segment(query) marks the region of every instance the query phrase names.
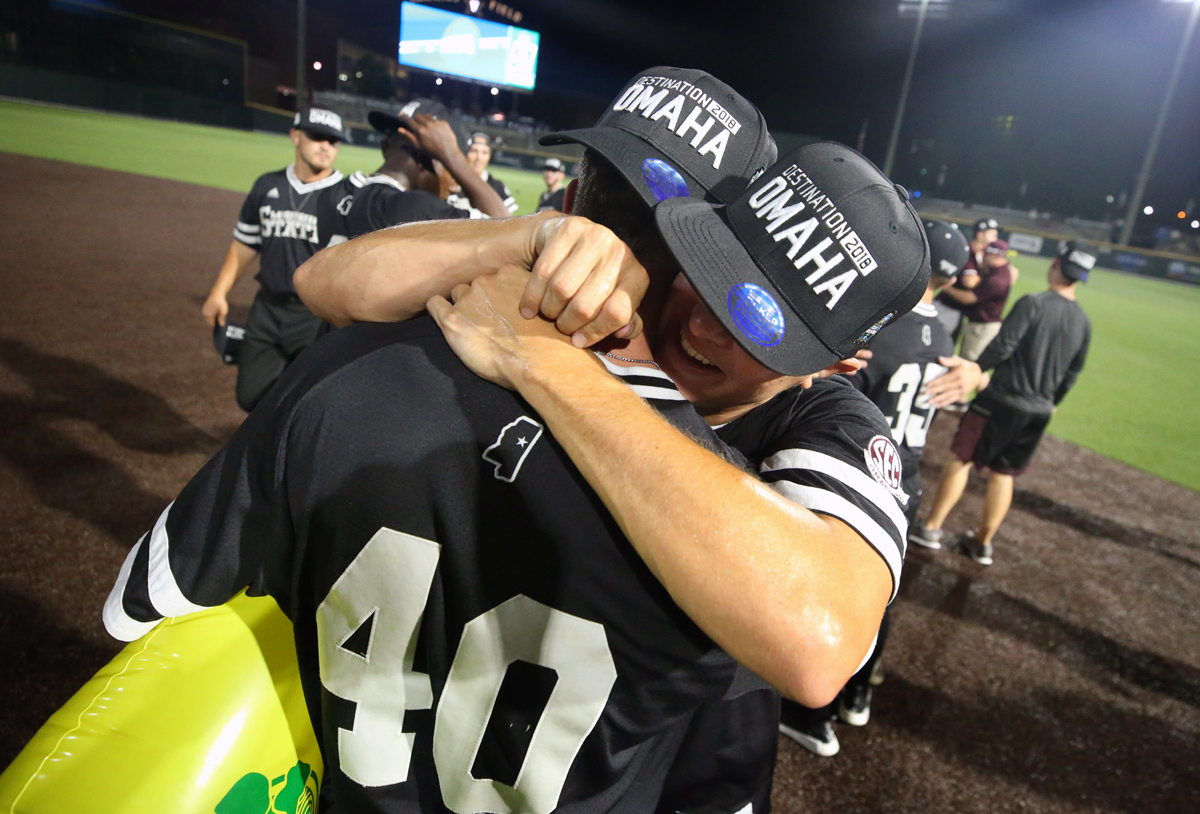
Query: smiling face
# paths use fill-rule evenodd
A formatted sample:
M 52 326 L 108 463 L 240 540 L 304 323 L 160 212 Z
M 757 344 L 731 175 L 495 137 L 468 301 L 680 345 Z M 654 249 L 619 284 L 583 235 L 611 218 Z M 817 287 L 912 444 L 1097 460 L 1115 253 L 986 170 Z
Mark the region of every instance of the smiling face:
M 685 277 L 681 273 L 673 283 L 660 314 L 655 334 L 654 359 L 676 383 L 680 391 L 711 424 L 721 424 L 739 416 L 788 388 L 811 380 L 812 376 L 784 376 L 763 366 L 747 353 L 703 302 Z
M 491 147 L 485 142 L 481 140 L 475 140 L 472 143 L 466 155 L 468 161 L 477 172 L 481 173 L 488 167 L 492 153 Z

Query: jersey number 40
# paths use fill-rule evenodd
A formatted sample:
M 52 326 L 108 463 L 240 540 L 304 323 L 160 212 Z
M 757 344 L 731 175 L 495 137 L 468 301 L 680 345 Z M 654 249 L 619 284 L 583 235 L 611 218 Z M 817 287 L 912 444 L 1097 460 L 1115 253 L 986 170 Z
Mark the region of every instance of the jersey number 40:
M 458 813 L 527 811 L 539 814 L 555 809 L 572 762 L 603 711 L 617 675 L 603 626 L 518 595 L 470 621 L 465 627 L 434 715 L 433 754 L 445 806 Z M 430 709 L 434 702 L 430 676 L 412 670 L 417 637 L 442 549 L 436 542 L 381 527 L 332 587 L 317 611 L 321 683 L 330 693 L 357 704 L 353 729 L 339 729 L 337 749 L 342 773 L 358 784 L 375 788 L 407 781 L 415 734 L 401 731 L 405 710 Z M 514 786 L 472 776 L 471 770 L 509 666 L 519 660 L 555 670 L 558 678 L 536 727 Z M 369 621 L 369 638 L 361 655 L 344 645 Z

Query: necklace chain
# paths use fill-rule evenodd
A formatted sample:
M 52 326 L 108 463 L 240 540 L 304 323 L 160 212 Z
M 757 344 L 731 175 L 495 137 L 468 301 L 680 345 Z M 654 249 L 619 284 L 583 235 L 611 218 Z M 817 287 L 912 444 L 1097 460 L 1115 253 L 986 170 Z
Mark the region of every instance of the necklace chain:
M 600 351 L 602 352 L 598 352 L 605 356 L 618 360 L 635 364 L 648 365 L 661 370 L 661 367 L 655 362 L 651 360 L 639 359 L 635 359 L 622 356 L 613 353 Z

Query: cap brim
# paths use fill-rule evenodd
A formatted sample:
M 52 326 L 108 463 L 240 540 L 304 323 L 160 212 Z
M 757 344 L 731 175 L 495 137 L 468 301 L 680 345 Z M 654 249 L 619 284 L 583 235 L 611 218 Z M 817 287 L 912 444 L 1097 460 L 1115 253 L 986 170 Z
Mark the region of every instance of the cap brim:
M 393 132 L 401 126 L 401 120 L 397 117 L 382 111 L 369 111 L 368 116 L 368 121 L 374 129 L 380 132 L 387 133 Z
M 705 202 L 678 198 L 664 201 L 654 208 L 659 231 L 697 293 L 744 350 L 763 365 L 783 375 L 798 376 L 819 372 L 839 360 L 839 355 L 823 344 L 800 317 L 792 311 L 779 291 L 763 273 L 723 219 L 719 208 Z M 782 332 L 760 329 L 766 321 L 754 319 L 763 314 L 736 308 L 746 300 L 736 295 L 746 286 L 757 286 L 771 297 L 782 321 Z
M 646 203 L 652 207 L 660 201 L 672 197 L 685 197 L 677 195 L 661 197 L 662 193 L 653 189 L 647 179 L 644 169 L 646 159 L 655 159 L 668 165 L 680 175 L 687 185 L 688 197 L 703 198 L 708 194 L 704 186 L 694 177 L 676 165 L 672 159 L 643 138 L 613 126 L 596 127 L 552 133 L 540 138 L 539 145 L 548 146 L 575 143 L 593 149 L 613 164 L 639 193 Z
M 337 141 L 345 141 L 347 137 L 346 134 L 331 128 L 320 125 L 312 124 L 302 124 L 298 125 L 294 125 L 294 129 L 299 129 L 308 134 L 322 136 L 333 139 Z

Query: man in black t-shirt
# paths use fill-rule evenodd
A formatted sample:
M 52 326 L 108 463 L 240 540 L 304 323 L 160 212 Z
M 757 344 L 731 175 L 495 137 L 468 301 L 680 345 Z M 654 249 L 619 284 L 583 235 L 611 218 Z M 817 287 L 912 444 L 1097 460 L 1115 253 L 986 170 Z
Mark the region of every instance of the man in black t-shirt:
M 297 297 L 292 279 L 297 267 L 330 242 L 335 215 L 322 212 L 319 203 L 322 192 L 342 181 L 342 174 L 333 169 L 340 142 L 346 137 L 340 116 L 332 111 L 307 107 L 296 114 L 290 136 L 295 148 L 295 162 L 284 169 L 263 175 L 254 184 L 241 209 L 227 257 L 201 311 L 210 328 L 224 327 L 228 313 L 227 293 L 256 256 L 261 257 L 257 279 L 261 287 L 253 303 L 238 361 L 237 402 L 245 411 L 252 410 L 288 366 L 317 336 L 322 324 Z
M 990 565 L 994 558 L 992 541 L 1011 503 L 1014 477 L 1025 471 L 1058 404 L 1073 386 L 1083 368 L 1090 343 L 1091 324 L 1076 299 L 1076 285 L 1087 278 L 1096 261 L 1095 249 L 1073 241 L 1064 243 L 1048 270 L 1049 291 L 1020 298 L 1006 317 L 999 332 L 977 361 L 983 370 L 994 369 L 989 385 L 975 398 L 963 418 L 950 448 L 957 459 L 947 465 L 926 524 L 913 532 L 929 540 L 940 541 L 944 521 L 963 493 L 972 465 L 988 470 L 988 488 L 981 520 L 976 532 L 957 535 L 952 545 L 980 564 Z

